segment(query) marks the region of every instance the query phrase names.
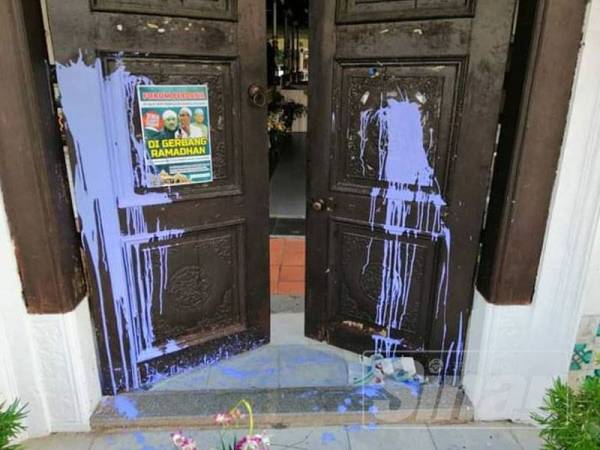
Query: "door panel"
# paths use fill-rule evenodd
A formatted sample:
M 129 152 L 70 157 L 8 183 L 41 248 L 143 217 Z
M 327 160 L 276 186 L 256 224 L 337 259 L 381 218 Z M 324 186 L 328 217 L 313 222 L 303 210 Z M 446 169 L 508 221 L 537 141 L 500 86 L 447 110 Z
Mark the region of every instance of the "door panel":
M 238 3 L 233 0 L 144 1 L 80 0 L 48 0 L 49 23 L 57 63 L 57 74 L 70 145 L 74 186 L 91 288 L 91 305 L 98 343 L 103 393 L 108 394 L 145 387 L 160 378 L 262 345 L 269 341 L 268 222 L 268 171 L 266 153 L 266 112 L 250 103 L 246 91 L 250 84 L 265 84 L 265 31 L 264 2 L 253 0 Z M 185 184 L 158 187 L 151 182 L 155 175 L 144 147 L 136 87 L 141 84 L 208 86 L 213 182 L 201 184 Z
M 92 0 L 92 10 L 97 11 L 107 11 L 127 13 L 127 12 L 136 13 L 143 11 L 148 14 L 154 14 L 172 16 L 178 16 L 205 19 L 235 20 L 237 12 L 237 0 L 118 0 Z
M 205 340 L 207 336 L 227 334 L 225 330 L 233 328 L 240 332 L 244 327 L 243 309 L 245 268 L 246 264 L 244 256 L 244 222 L 232 225 L 215 224 L 210 228 L 187 232 L 180 238 L 174 240 L 140 244 L 137 259 L 146 258 L 151 262 L 141 268 L 142 279 L 152 277 L 152 304 L 152 312 L 156 347 L 167 346 L 170 340 L 176 339 L 197 340 Z M 164 249 L 167 250 L 168 268 L 162 280 L 158 277 L 153 277 L 152 273 L 160 273 Z
M 378 61 L 375 69 L 372 63 L 337 62 L 334 67 L 334 80 L 335 86 L 333 102 L 336 109 L 336 116 L 340 118 L 341 133 L 337 134 L 335 150 L 335 157 L 332 162 L 332 183 L 331 190 L 369 196 L 373 187 L 385 187 L 385 182 L 379 179 L 379 153 L 377 136 L 378 130 L 374 127 L 369 127 L 365 142 L 360 139 L 361 112 L 377 104 L 380 100 L 377 94 L 381 92 L 395 92 L 399 85 L 411 98 L 432 99 L 422 104 L 423 128 L 428 131 L 424 136 L 424 144 L 429 151 L 432 161 L 436 162 L 435 172 L 441 187 L 445 185 L 448 158 L 451 148 L 452 132 L 457 111 L 456 95 L 459 81 L 464 78 L 464 61 L 460 60 L 441 60 L 424 62 L 396 61 Z M 385 80 L 381 79 L 376 75 L 385 72 Z
M 373 312 L 377 310 L 384 273 L 385 243 L 388 237 L 381 227 L 374 228 L 367 222 L 361 223 L 332 219 L 330 226 L 330 266 L 333 270 L 330 296 L 334 313 L 331 322 L 339 326 L 339 331 L 365 325 L 369 333 L 379 333 L 378 327 L 368 328 L 374 321 Z M 424 337 L 429 333 L 428 314 L 433 309 L 429 301 L 422 302 L 421 299 L 431 300 L 436 276 L 432 269 L 439 244 L 423 233 L 409 238 L 399 237 L 398 244 L 400 251 L 399 257 L 412 263 L 401 268 L 403 277 L 410 278 L 410 286 L 406 291 L 406 310 L 398 312 L 397 318 L 398 324 L 396 337 L 410 341 L 416 349 L 425 345 Z M 334 339 L 331 343 L 360 352 L 372 348 L 370 336 L 366 348 L 362 342 L 346 342 L 336 339 L 336 329 L 329 335 Z M 361 260 L 363 264 L 355 264 Z
M 311 3 L 311 40 L 309 197 L 326 208 L 310 209 L 307 219 L 307 335 L 359 352 L 374 351 L 389 355 L 408 351 L 433 372 L 459 379 L 465 335 L 473 294 L 473 283 L 489 173 L 494 147 L 502 85 L 515 2 L 494 0 L 416 1 L 339 0 Z
M 473 11 L 474 0 L 341 0 L 337 2 L 337 18 L 339 23 L 352 22 L 379 21 L 398 19 L 424 18 L 462 16 L 471 15 Z

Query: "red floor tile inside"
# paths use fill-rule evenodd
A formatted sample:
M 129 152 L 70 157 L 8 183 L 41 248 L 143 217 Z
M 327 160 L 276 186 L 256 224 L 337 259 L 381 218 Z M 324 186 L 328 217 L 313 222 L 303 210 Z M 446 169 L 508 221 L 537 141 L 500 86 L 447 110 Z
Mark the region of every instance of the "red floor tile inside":
M 271 238 L 270 243 L 270 259 L 271 293 L 272 294 L 304 295 L 305 289 L 305 238 Z

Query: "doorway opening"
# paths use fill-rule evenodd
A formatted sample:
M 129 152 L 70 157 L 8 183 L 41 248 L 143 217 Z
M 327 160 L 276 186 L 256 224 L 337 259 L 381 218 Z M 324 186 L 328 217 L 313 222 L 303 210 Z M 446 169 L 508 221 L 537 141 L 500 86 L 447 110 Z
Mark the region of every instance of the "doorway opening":
M 267 73 L 269 97 L 268 116 L 270 192 L 270 285 L 272 313 L 304 313 L 305 276 L 305 243 L 306 193 L 307 125 L 309 46 L 308 0 L 296 1 L 266 0 L 267 28 Z
M 319 388 L 343 388 L 353 393 L 355 380 L 363 376 L 363 367 L 354 353 L 305 337 L 305 284 L 306 256 L 305 227 L 307 203 L 307 128 L 309 36 L 308 9 L 310 0 L 265 0 L 267 19 L 266 51 L 268 74 L 268 125 L 270 192 L 270 257 L 271 343 L 252 350 L 164 380 L 154 385 L 151 391 L 178 390 L 237 390 Z

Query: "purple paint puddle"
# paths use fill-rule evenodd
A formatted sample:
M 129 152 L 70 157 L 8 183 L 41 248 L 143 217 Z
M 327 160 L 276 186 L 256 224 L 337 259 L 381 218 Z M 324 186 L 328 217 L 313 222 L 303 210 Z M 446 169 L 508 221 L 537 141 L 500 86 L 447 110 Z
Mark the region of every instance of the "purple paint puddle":
M 346 430 L 349 432 L 360 432 L 364 429 L 363 428 L 361 425 L 357 424 L 351 424 L 346 427 Z
M 334 435 L 330 432 L 323 432 L 321 436 L 321 442 L 324 444 L 328 444 L 333 442 L 337 440 L 336 439 Z
M 229 367 L 221 367 L 223 368 L 219 368 L 220 372 L 224 375 L 228 377 L 233 378 L 240 380 L 242 380 L 252 376 L 256 374 L 252 371 L 245 371 Z
M 136 432 L 134 433 L 134 437 L 135 439 L 137 444 L 140 445 L 139 450 L 157 450 L 154 446 L 148 445 L 147 445 L 146 441 L 146 437 L 143 432 Z
M 446 312 L 451 236 L 450 231 L 442 219 L 442 211 L 446 204 L 441 195 L 440 188 L 427 156 L 432 147 L 433 137 L 431 129 L 429 149 L 425 147 L 421 104 L 406 99 L 400 100 L 389 98 L 378 110 L 368 109 L 362 111 L 360 121 L 360 159 L 365 170 L 364 156 L 369 140 L 368 128 L 372 125 L 378 126 L 377 143 L 379 158 L 379 169 L 378 178 L 385 186 L 371 189 L 371 203 L 369 218 L 372 230 L 376 225 L 381 225 L 387 236 L 383 243 L 383 256 L 380 292 L 376 312 L 375 323 L 386 330 L 386 336 L 373 335 L 375 353 L 390 357 L 403 347 L 404 339 L 392 337 L 402 330 L 407 313 L 412 289 L 412 281 L 419 247 L 417 243 L 406 242 L 406 238 L 423 238 L 444 242 L 442 271 L 436 291 L 435 319 L 441 318 L 446 324 Z M 456 350 L 456 362 L 460 362 L 462 351 L 462 334 L 457 345 L 451 344 Z M 370 262 L 372 239 L 367 246 L 367 258 L 363 272 Z M 376 217 L 381 211 L 385 220 L 377 224 Z M 445 335 L 440 347 L 443 353 L 446 348 Z M 455 365 L 455 382 L 459 365 Z
M 116 411 L 120 416 L 130 420 L 136 419 L 140 415 L 136 405 L 130 398 L 123 396 L 116 396 L 114 399 L 114 407 Z
M 402 384 L 410 390 L 412 396 L 415 397 L 419 397 L 422 391 L 422 386 L 420 382 L 412 380 L 406 380 L 408 381 L 403 381 Z
M 136 85 L 150 83 L 147 78 L 130 75 L 121 64 L 111 75 L 103 76 L 100 59 L 89 66 L 80 59 L 67 65 L 57 65 L 57 75 L 63 109 L 75 147 L 74 188 L 75 201 L 80 220 L 82 240 L 90 259 L 91 271 L 98 286 L 105 286 L 100 275 L 103 270 L 110 274 L 110 296 L 102 289 L 98 290 L 104 348 L 107 355 L 113 393 L 121 386 L 127 390 L 138 388 L 142 385 L 139 363 L 181 349 L 175 342 L 156 343 L 152 316 L 162 313 L 168 269 L 168 244 L 157 246 L 157 242 L 170 240 L 182 235 L 183 230 L 163 228 L 160 223 L 146 223 L 143 206 L 170 203 L 168 192 L 136 194 L 136 187 L 147 187 L 153 171 L 142 142 L 135 137 L 133 119 Z M 109 344 L 109 327 L 116 329 L 118 344 L 116 353 Z M 120 211 L 125 212 L 127 233 L 121 229 Z M 120 366 L 118 376 L 114 366 Z M 148 244 L 154 244 L 152 251 Z
M 379 386 L 362 386 L 357 389 L 354 393 L 368 398 L 385 398 L 385 393 L 383 387 Z
M 145 437 L 143 433 L 141 432 L 135 432 L 134 435 L 136 442 L 137 443 L 141 445 L 145 444 Z

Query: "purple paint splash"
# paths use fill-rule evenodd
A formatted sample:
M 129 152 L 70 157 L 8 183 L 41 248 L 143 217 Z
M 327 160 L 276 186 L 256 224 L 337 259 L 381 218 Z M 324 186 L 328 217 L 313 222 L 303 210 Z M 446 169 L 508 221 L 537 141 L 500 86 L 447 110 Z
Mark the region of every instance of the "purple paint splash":
M 144 216 L 143 206 L 170 203 L 169 193 L 135 193 L 135 186 L 145 186 L 153 171 L 142 142 L 135 138 L 133 124 L 134 96 L 136 85 L 149 83 L 148 78 L 133 76 L 120 65 L 110 76 L 104 77 L 99 59 L 89 66 L 80 59 L 76 62 L 56 67 L 63 109 L 75 146 L 74 191 L 81 227 L 82 240 L 88 252 L 92 273 L 98 286 L 102 286 L 101 270 L 110 273 L 110 295 L 98 289 L 104 344 L 110 372 L 113 394 L 121 386 L 128 390 L 141 387 L 139 363 L 179 349 L 175 341 L 156 347 L 153 321 L 155 276 L 159 282 L 158 307 L 162 313 L 164 291 L 167 283 L 167 244 L 158 247 L 158 275 L 152 268 L 152 251 L 144 246 L 148 243 L 173 239 L 182 235 L 182 230 L 162 228 L 160 223 L 148 224 Z M 119 350 L 115 353 L 109 344 L 109 323 L 116 328 Z M 119 211 L 125 210 L 127 233 L 122 233 Z M 120 366 L 118 377 L 114 366 Z
M 129 420 L 134 420 L 139 416 L 139 412 L 136 405 L 130 398 L 122 396 L 116 396 L 114 400 L 114 407 L 119 415 Z
M 362 396 L 370 399 L 385 398 L 385 392 L 382 385 L 364 385 L 355 390 L 354 394 Z
M 381 284 L 375 320 L 376 324 L 385 328 L 386 336 L 373 335 L 375 352 L 389 357 L 402 347 L 404 340 L 392 338 L 393 332 L 402 330 L 409 303 L 414 268 L 418 245 L 401 240 L 401 238 L 426 236 L 435 241 L 443 240 L 445 252 L 440 279 L 436 291 L 435 319 L 441 318 L 446 325 L 446 314 L 451 237 L 450 231 L 442 219 L 442 211 L 446 204 L 441 195 L 439 185 L 427 157 L 428 150 L 424 146 L 422 115 L 419 103 L 412 102 L 402 95 L 402 100 L 388 98 L 386 104 L 377 109 L 368 109 L 361 112 L 360 127 L 360 158 L 364 167 L 364 154 L 369 140 L 368 129 L 373 123 L 378 126 L 377 144 L 379 157 L 379 169 L 378 178 L 385 186 L 372 188 L 369 220 L 373 230 L 379 208 L 386 208 L 382 226 L 388 237 L 384 241 Z M 462 328 L 458 343 L 451 342 L 450 347 L 456 351 L 456 363 L 461 362 L 462 344 Z M 369 263 L 372 239 L 367 248 L 367 259 L 363 271 Z M 455 364 L 454 375 L 456 381 L 459 365 Z M 445 350 L 446 344 L 444 335 L 441 351 Z
M 328 444 L 336 441 L 335 435 L 333 433 L 329 432 L 323 432 L 321 436 L 321 443 L 324 444 Z

